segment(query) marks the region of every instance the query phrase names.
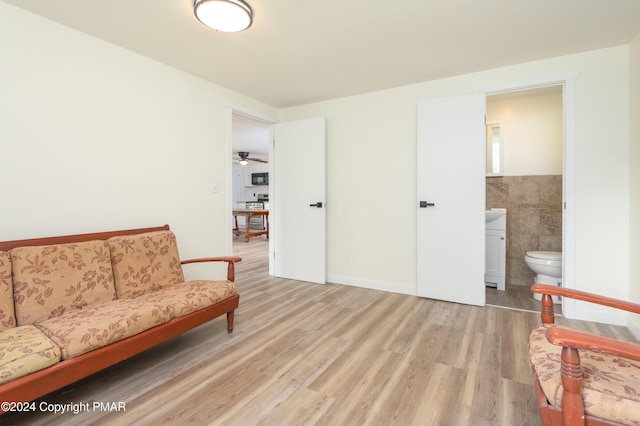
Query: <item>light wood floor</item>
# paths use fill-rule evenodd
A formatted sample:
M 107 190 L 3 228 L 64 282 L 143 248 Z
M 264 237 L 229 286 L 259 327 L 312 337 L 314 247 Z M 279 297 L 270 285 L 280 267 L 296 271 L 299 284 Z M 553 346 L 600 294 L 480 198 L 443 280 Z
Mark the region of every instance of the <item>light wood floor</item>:
M 0 424 L 49 425 L 125 424 L 130 425 L 428 425 L 538 425 L 539 421 L 527 356 L 527 335 L 539 321 L 537 314 L 493 307 L 474 307 L 373 290 L 330 284 L 320 285 L 268 277 L 265 239 L 257 238 L 248 243 L 236 242 L 237 253 L 246 259 L 237 266 L 237 282 L 241 296 L 233 334 L 226 334 L 225 319 L 221 317 L 170 341 L 42 399 L 48 403 L 125 402 L 126 412 L 84 412 L 77 414 L 24 413 L 0 415 Z M 633 340 L 627 329 L 561 319 L 559 323 Z
M 486 304 L 492 306 L 516 309 L 530 311 L 538 313 L 540 309 L 540 302 L 535 300 L 529 286 L 510 285 L 507 282 L 505 291 L 500 291 L 495 288 L 486 287 Z M 557 303 L 554 307 L 556 314 L 562 314 L 562 305 Z

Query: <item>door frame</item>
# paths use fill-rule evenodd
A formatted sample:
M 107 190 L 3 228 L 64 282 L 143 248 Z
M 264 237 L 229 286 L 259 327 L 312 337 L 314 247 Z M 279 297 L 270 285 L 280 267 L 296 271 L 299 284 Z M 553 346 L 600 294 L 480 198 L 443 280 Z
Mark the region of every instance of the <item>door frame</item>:
M 229 159 L 226 166 L 227 185 L 225 185 L 227 193 L 225 200 L 225 209 L 230 215 L 233 209 L 233 169 L 231 159 L 233 155 L 233 115 L 237 114 L 269 125 L 269 157 L 272 157 L 273 126 L 277 121 L 275 117 L 263 114 L 245 107 L 228 102 L 225 102 L 225 157 Z M 230 226 L 227 236 L 226 251 L 230 256 L 233 252 L 233 233 Z M 273 241 L 270 237 L 269 242 L 269 258 L 268 262 L 269 266 L 269 274 L 273 275 Z M 269 164 L 269 173 L 273 173 L 271 161 Z
M 483 92 L 486 96 L 509 92 L 540 88 L 547 86 L 563 85 L 563 125 L 564 129 L 563 140 L 563 235 L 562 239 L 563 265 L 563 276 L 562 281 L 563 287 L 576 289 L 576 267 L 575 263 L 576 249 L 576 202 L 575 191 L 576 169 L 575 163 L 576 147 L 575 119 L 576 113 L 576 85 L 577 73 L 567 73 L 569 74 L 555 75 L 531 80 L 498 84 L 476 90 L 476 92 Z M 575 317 L 576 305 L 576 300 L 563 298 L 562 303 L 563 314 L 567 317 L 571 318 Z

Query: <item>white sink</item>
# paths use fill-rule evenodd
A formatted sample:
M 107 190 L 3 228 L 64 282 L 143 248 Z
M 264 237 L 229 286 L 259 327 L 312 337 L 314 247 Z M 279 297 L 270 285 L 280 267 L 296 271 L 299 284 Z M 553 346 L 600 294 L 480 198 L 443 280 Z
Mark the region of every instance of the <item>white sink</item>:
M 492 222 L 496 220 L 505 215 L 506 215 L 507 211 L 505 208 L 493 208 L 485 211 L 485 222 L 487 223 Z

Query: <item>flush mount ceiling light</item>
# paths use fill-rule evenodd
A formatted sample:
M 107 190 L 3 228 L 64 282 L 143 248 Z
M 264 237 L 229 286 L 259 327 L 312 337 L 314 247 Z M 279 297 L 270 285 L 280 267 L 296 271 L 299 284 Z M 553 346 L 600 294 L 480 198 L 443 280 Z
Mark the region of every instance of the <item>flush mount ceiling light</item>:
M 228 32 L 237 32 L 245 30 L 251 26 L 253 17 L 253 12 L 250 6 L 244 0 L 194 0 L 194 12 L 197 19 L 205 25 L 219 31 Z

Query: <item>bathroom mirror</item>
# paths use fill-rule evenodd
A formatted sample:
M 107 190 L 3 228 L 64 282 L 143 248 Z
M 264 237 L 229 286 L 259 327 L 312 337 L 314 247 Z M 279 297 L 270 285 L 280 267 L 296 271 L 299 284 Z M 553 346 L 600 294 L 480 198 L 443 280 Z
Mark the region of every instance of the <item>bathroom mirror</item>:
M 502 140 L 501 129 L 501 124 L 497 121 L 492 123 L 487 123 L 486 131 L 486 176 L 502 176 L 502 149 L 501 144 Z

